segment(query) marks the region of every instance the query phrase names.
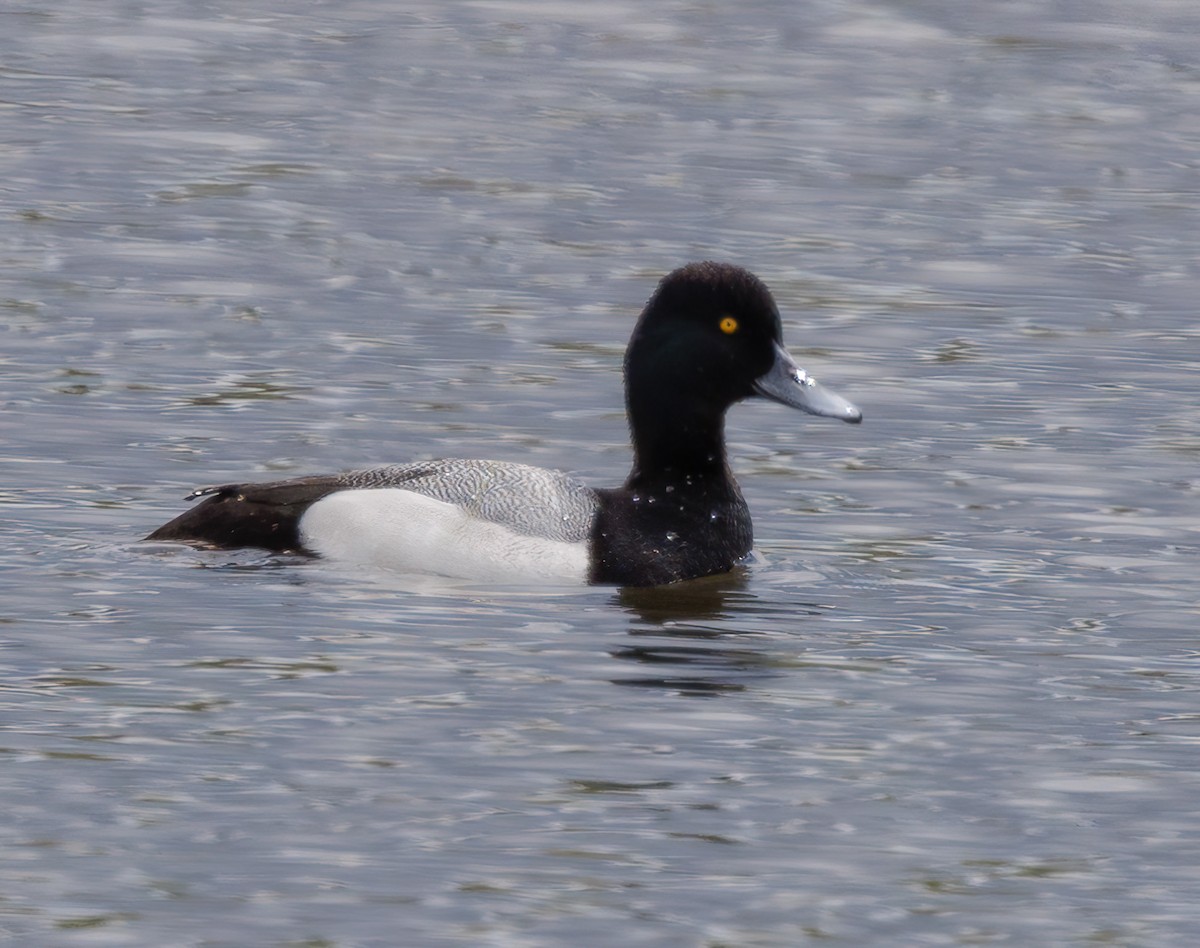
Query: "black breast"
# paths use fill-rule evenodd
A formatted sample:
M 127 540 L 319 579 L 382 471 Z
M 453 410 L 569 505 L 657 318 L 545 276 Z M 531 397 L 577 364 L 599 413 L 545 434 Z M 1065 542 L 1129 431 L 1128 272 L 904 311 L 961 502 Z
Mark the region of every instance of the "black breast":
M 717 490 L 703 491 L 684 497 L 665 490 L 599 490 L 600 507 L 591 538 L 591 583 L 631 586 L 660 585 L 728 571 L 752 551 L 753 538 L 750 512 L 736 485 L 731 482 Z

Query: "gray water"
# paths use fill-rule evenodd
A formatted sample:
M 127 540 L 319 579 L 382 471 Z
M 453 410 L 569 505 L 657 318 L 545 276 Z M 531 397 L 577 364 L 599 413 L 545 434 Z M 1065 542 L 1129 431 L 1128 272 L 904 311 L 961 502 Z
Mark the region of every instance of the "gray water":
M 968 4 L 954 0 L 602 3 L 76 2 L 8 4 L 0 14 L 0 385 L 3 623 L 0 627 L 0 941 L 51 946 L 386 946 L 1193 945 L 1200 928 L 1200 608 L 1198 236 L 1200 232 L 1200 10 L 1178 1 Z M 745 264 L 776 291 L 791 349 L 814 375 L 865 409 L 860 428 L 747 402 L 728 419 L 733 462 L 754 515 L 761 561 L 735 574 L 661 590 L 499 588 L 349 572 L 319 561 L 138 544 L 195 486 L 449 455 L 516 460 L 569 470 L 600 486 L 620 483 L 629 462 L 618 373 L 631 321 L 663 272 L 701 257 Z

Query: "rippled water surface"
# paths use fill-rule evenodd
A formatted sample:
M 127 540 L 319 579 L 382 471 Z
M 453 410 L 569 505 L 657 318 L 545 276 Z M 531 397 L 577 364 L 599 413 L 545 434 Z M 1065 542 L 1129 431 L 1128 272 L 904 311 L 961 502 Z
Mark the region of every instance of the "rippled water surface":
M 1200 187 L 1200 15 L 1190 3 L 779 2 L 322 4 L 75 1 L 0 10 L 0 401 L 3 621 L 0 627 L 0 940 L 51 946 L 732 945 L 1192 945 L 1196 936 L 1199 829 L 1200 318 L 1196 309 Z M 500 588 L 353 573 L 324 562 L 138 544 L 197 485 L 457 454 L 534 462 L 616 485 L 628 467 L 619 362 L 634 315 L 664 272 L 698 257 L 744 263 L 773 287 L 800 363 L 866 411 L 861 428 L 808 418 L 762 402 L 738 406 L 728 420 L 733 461 L 754 514 L 760 561 L 737 573 L 662 590 Z

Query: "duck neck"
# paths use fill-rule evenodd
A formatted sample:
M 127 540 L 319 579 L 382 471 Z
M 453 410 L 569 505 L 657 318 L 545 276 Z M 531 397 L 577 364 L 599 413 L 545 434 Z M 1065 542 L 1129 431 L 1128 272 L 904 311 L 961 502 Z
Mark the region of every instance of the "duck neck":
M 665 486 L 681 488 L 694 482 L 711 486 L 733 484 L 733 479 L 728 467 L 724 438 L 724 415 L 697 414 L 683 409 L 677 411 L 665 410 L 668 406 L 660 405 L 653 411 L 638 412 L 630 408 L 629 415 L 634 451 L 633 465 L 625 486 L 629 489 Z

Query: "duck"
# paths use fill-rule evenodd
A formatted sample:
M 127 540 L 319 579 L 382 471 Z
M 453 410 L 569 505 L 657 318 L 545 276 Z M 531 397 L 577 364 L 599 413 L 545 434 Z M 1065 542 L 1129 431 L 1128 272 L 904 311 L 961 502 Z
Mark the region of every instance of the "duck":
M 863 412 L 803 371 L 783 345 L 781 315 L 771 292 L 757 276 L 735 264 L 706 261 L 683 265 L 662 278 L 637 319 L 624 358 L 625 401 L 634 459 L 622 487 L 590 487 L 570 474 L 514 462 L 461 459 L 430 460 L 260 483 L 240 483 L 200 488 L 186 498 L 201 501 L 144 538 L 218 549 L 247 548 L 311 555 L 350 565 L 489 582 L 545 582 L 622 586 L 660 586 L 731 571 L 752 553 L 753 531 L 750 511 L 729 466 L 724 431 L 727 410 L 744 399 L 765 399 L 817 416 L 860 424 Z

